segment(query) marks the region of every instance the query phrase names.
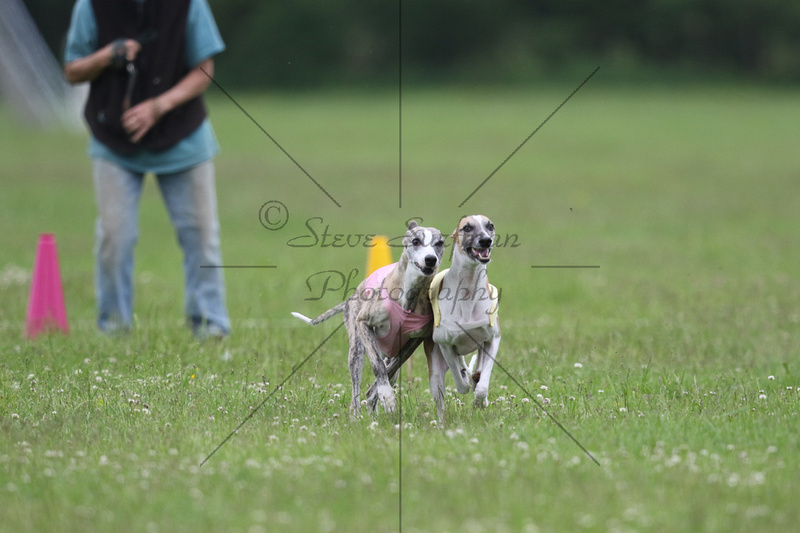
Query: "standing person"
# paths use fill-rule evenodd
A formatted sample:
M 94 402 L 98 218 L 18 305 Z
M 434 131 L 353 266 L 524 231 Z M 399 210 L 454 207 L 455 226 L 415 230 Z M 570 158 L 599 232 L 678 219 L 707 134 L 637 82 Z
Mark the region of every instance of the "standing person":
M 213 57 L 225 49 L 207 0 L 77 0 L 74 6 L 65 51 L 65 76 L 70 83 L 91 82 L 84 114 L 91 132 L 89 154 L 93 162 L 93 176 L 98 213 L 95 244 L 98 326 L 103 332 L 125 331 L 131 327 L 133 300 L 133 250 L 138 237 L 138 204 L 146 172 L 154 173 L 184 256 L 186 317 L 196 338 L 228 336 L 230 327 L 221 268 L 202 268 L 222 264 L 221 257 L 213 159 L 219 148 L 201 98 L 213 74 Z

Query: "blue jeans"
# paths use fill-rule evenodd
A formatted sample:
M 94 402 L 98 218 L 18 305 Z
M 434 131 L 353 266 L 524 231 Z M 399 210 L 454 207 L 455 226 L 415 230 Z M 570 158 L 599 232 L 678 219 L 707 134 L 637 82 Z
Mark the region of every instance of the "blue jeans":
M 227 335 L 231 328 L 226 306 L 222 268 L 208 268 L 222 266 L 213 162 L 207 161 L 184 171 L 156 176 L 157 181 L 184 256 L 185 288 L 185 314 L 194 332 L 199 335 L 211 330 L 218 335 Z M 132 323 L 134 249 L 138 236 L 138 207 L 145 175 L 129 171 L 103 159 L 93 159 L 95 193 L 98 211 L 95 248 L 96 267 L 95 276 L 98 311 L 98 327 L 103 331 L 128 330 Z

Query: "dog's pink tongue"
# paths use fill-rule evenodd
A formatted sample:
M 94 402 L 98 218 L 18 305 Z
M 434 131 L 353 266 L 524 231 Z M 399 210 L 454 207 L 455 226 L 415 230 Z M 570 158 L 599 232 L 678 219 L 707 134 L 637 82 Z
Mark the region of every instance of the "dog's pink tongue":
M 488 258 L 490 255 L 490 250 L 488 249 L 480 249 L 482 250 L 478 250 L 478 255 L 482 258 Z

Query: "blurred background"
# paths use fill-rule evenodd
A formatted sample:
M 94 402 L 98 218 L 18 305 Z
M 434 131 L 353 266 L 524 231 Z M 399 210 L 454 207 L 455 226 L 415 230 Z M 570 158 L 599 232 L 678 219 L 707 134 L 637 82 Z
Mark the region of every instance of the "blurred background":
M 440 0 L 393 2 L 347 0 L 274 2 L 254 0 L 209 0 L 228 49 L 218 64 L 217 76 L 232 88 L 283 89 L 318 87 L 322 85 L 395 84 L 398 78 L 398 64 L 401 59 L 404 82 L 443 82 L 448 81 L 506 83 L 540 80 L 602 64 L 605 79 L 633 80 L 703 77 L 741 78 L 773 82 L 800 82 L 800 3 L 792 0 L 532 0 L 457 1 Z M 60 58 L 72 0 L 24 0 L 50 49 Z
M 319 271 L 364 269 L 364 247 L 292 247 L 286 243 L 310 233 L 396 235 L 411 216 L 449 232 L 465 211 L 489 214 L 506 237 L 522 244 L 503 247 L 492 267 L 498 285 L 520 286 L 504 305 L 509 317 L 547 310 L 553 328 L 570 327 L 579 306 L 600 333 L 643 316 L 656 325 L 690 302 L 702 323 L 709 316 L 703 294 L 730 313 L 775 294 L 789 306 L 800 286 L 785 287 L 796 271 L 799 193 L 797 141 L 800 136 L 800 3 L 795 0 L 528 0 L 388 2 L 346 0 L 274 2 L 251 0 L 208 0 L 228 49 L 215 59 L 215 78 L 227 93 L 211 86 L 206 100 L 222 150 L 216 160 L 220 211 L 226 260 L 232 264 L 280 265 L 276 272 L 230 272 L 229 303 L 236 320 L 260 317 L 290 320 L 286 306 L 297 301 L 308 315 L 331 306 L 341 292 L 309 304 L 308 277 Z M 65 85 L 61 71 L 62 50 L 73 0 L 3 0 L 0 4 L 0 222 L 4 235 L 0 265 L 9 276 L 7 301 L 24 301 L 28 285 L 10 274 L 29 272 L 37 233 L 58 231 L 70 304 L 89 325 L 93 317 L 92 254 L 94 203 L 82 117 L 83 94 Z M 148 186 L 141 207 L 141 240 L 137 254 L 139 316 L 180 318 L 181 261 L 156 187 Z M 259 221 L 259 209 L 268 201 L 283 201 L 291 214 L 284 230 L 268 232 Z M 602 264 L 600 272 L 534 272 L 529 265 Z M 25 310 L 22 304 L 0 312 L 15 330 Z M 70 109 L 72 133 L 53 127 L 65 107 Z M 726 305 L 719 304 L 719 287 L 751 287 L 753 293 L 728 292 Z M 285 154 L 258 130 L 242 108 L 280 142 Z M 599 72 L 560 110 L 559 105 L 599 66 Z M 557 108 L 558 112 L 524 149 L 516 150 Z M 285 155 L 289 153 L 332 197 L 326 195 Z M 402 87 L 402 111 L 398 113 L 398 87 Z

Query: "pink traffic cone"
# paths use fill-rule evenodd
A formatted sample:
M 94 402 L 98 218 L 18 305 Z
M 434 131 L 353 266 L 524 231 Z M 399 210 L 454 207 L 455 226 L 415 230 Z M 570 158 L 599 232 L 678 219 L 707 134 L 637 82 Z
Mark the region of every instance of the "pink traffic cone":
M 68 335 L 69 329 L 64 302 L 63 290 L 59 268 L 57 249 L 54 234 L 41 234 L 38 242 L 26 320 L 26 331 L 28 338 L 34 338 L 46 329 L 59 329 Z

